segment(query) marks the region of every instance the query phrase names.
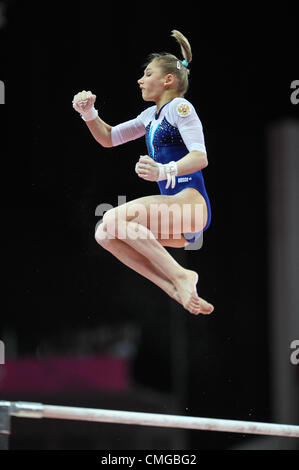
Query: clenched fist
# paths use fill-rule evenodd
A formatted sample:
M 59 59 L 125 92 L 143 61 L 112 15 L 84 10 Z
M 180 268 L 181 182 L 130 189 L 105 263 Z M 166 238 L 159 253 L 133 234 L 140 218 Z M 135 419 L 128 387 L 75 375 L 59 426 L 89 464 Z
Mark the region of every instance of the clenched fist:
M 139 177 L 149 181 L 158 181 L 167 180 L 165 188 L 168 189 L 171 183 L 172 190 L 175 186 L 176 182 L 176 176 L 178 172 L 177 165 L 176 161 L 172 161 L 166 164 L 162 164 L 154 161 L 151 157 L 146 155 L 144 156 L 140 156 L 139 161 L 136 163 L 135 170 Z
M 146 180 L 151 181 L 157 181 L 159 176 L 159 164 L 156 163 L 153 159 L 146 155 L 147 156 L 140 156 L 139 160 L 136 164 L 135 167 L 135 171 L 138 175 L 140 177 Z
M 73 108 L 80 113 L 85 113 L 92 108 L 94 104 L 96 99 L 96 95 L 92 94 L 92 92 L 83 90 L 75 95 L 72 102 L 73 104 Z

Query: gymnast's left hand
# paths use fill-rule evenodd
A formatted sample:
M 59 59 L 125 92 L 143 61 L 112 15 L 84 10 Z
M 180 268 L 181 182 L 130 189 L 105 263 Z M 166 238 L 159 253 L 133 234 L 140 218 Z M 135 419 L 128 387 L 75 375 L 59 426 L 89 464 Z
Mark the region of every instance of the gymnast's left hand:
M 157 181 L 159 177 L 159 167 L 157 163 L 150 157 L 146 155 L 144 156 L 140 156 L 139 160 L 136 165 L 135 167 L 135 171 L 138 175 L 140 177 L 146 180 L 151 181 Z

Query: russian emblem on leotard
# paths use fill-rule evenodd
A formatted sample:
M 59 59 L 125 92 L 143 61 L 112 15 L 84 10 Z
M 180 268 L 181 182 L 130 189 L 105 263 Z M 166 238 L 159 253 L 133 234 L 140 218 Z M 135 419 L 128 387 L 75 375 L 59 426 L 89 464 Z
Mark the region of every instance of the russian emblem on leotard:
M 191 109 L 188 103 L 180 103 L 177 107 L 177 112 L 179 116 L 184 117 L 188 116 L 191 112 Z

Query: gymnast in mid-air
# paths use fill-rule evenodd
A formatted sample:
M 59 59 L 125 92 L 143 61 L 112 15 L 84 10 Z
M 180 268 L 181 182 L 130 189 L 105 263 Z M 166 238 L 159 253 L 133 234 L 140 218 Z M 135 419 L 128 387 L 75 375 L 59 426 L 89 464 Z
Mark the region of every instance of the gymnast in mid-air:
M 198 273 L 194 271 L 184 268 L 172 257 L 165 247 L 181 248 L 196 241 L 209 226 L 211 219 L 211 210 L 210 203 L 206 190 L 202 171 L 208 164 L 202 124 L 192 104 L 184 96 L 188 88 L 189 65 L 192 59 L 190 43 L 184 35 L 177 30 L 173 30 L 172 35 L 179 45 L 183 57 L 182 61 L 170 53 L 154 53 L 148 57 L 143 76 L 137 81 L 144 101 L 154 103 L 135 118 L 115 126 L 110 126 L 99 117 L 94 105 L 96 97 L 92 92 L 83 90 L 73 97 L 73 108 L 80 113 L 94 138 L 104 147 L 113 147 L 141 137 L 145 136 L 148 155 L 140 156 L 135 167 L 135 173 L 144 180 L 158 183 L 161 194 L 142 197 L 128 202 L 106 212 L 101 223 L 96 227 L 95 238 L 98 243 L 126 265 L 154 283 L 192 314 L 210 314 L 215 308 L 197 294 Z M 113 162 L 113 172 L 117 171 L 117 165 Z

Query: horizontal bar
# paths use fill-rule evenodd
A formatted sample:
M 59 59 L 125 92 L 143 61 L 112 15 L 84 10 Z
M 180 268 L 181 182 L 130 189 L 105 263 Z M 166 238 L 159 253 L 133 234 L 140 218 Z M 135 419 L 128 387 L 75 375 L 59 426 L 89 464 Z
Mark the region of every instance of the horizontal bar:
M 23 417 L 30 418 L 43 418 L 44 409 L 44 405 L 40 404 L 41 403 L 25 402 L 11 402 L 10 407 L 10 412 L 11 416 Z M 1 406 L 1 401 L 0 403 L 0 408 Z
M 19 417 L 60 419 L 98 422 L 120 424 L 177 428 L 227 432 L 247 434 L 257 434 L 290 437 L 299 437 L 299 426 L 295 425 L 278 424 L 270 423 L 245 421 L 195 417 L 185 416 L 123 411 L 113 410 L 72 407 L 49 405 L 43 405 L 39 403 L 15 402 L 11 402 L 11 415 Z

